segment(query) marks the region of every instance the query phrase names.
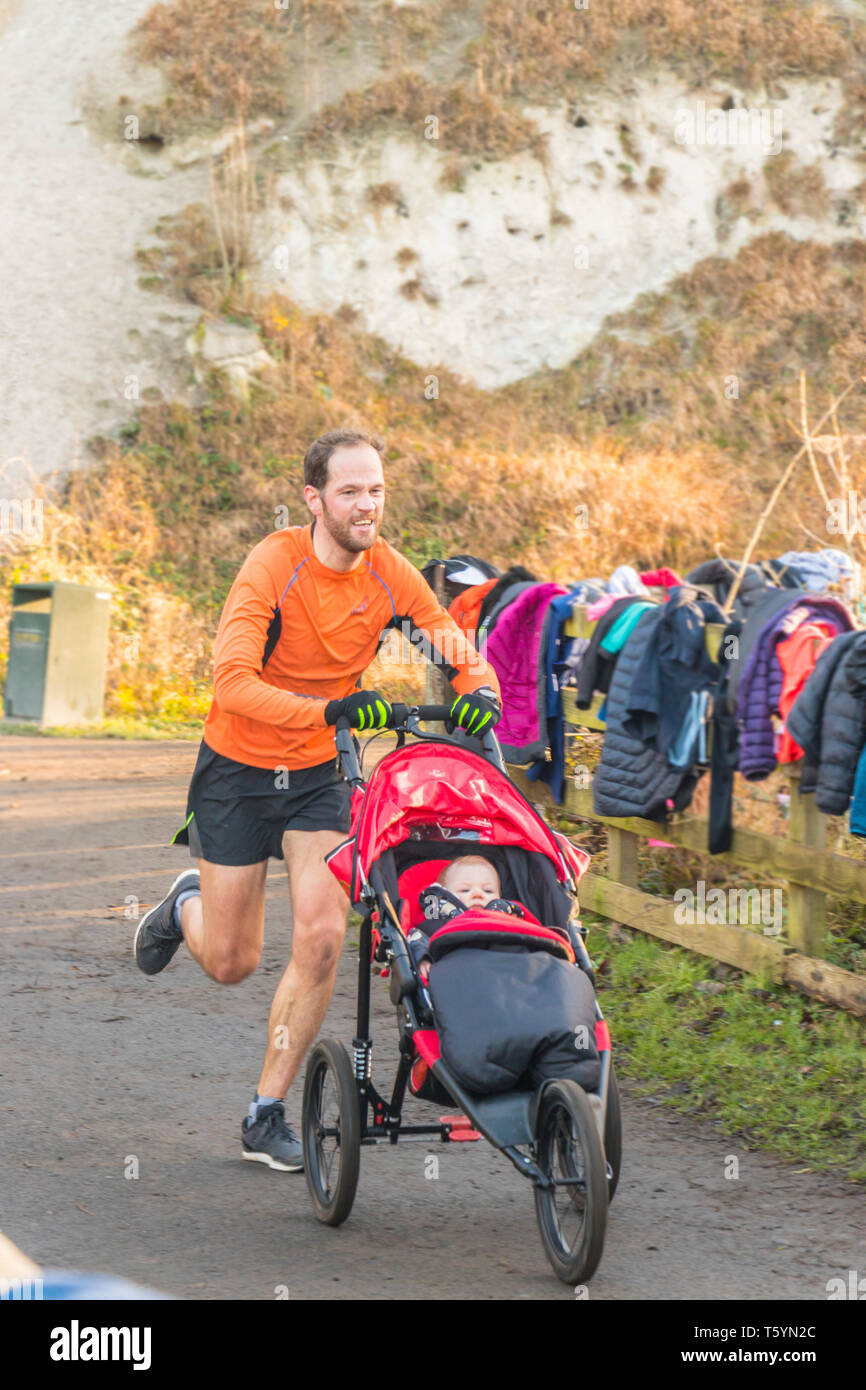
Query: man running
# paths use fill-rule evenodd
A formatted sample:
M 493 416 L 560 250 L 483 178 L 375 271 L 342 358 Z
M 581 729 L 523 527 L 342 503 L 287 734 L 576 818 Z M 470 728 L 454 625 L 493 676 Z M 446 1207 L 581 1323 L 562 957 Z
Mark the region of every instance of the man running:
M 302 1144 L 285 1119 L 284 1099 L 322 1022 L 332 994 L 348 913 L 348 897 L 323 860 L 350 830 L 350 787 L 337 773 L 333 724 L 344 714 L 355 729 L 388 727 L 392 707 L 380 693 L 358 687 L 388 628 L 409 621 L 410 639 L 440 663 L 458 694 L 451 711 L 452 722 L 472 733 L 499 721 L 501 694 L 496 675 L 441 606 L 421 574 L 380 535 L 384 503 L 383 440 L 358 431 L 338 430 L 314 440 L 304 458 L 304 498 L 314 519 L 309 524 L 272 532 L 248 555 L 226 599 L 214 646 L 214 692 L 189 790 L 186 821 L 174 842 L 188 843 L 199 868 L 180 873 L 163 901 L 142 917 L 135 936 L 136 963 L 149 976 L 162 972 L 182 942 L 210 977 L 223 984 L 239 983 L 257 968 L 263 943 L 268 858 L 285 859 L 289 878 L 293 927 L 291 956 L 271 1006 L 266 1054 L 256 1094 L 242 1125 L 243 1156 L 284 1172 L 302 1169 Z

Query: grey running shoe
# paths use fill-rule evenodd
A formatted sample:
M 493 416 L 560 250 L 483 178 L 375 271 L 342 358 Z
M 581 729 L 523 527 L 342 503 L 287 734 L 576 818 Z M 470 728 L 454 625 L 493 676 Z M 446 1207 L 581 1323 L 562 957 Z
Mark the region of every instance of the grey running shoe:
M 134 952 L 137 964 L 144 973 L 152 976 L 162 971 L 170 961 L 183 940 L 182 932 L 174 923 L 174 906 L 179 893 L 188 889 L 200 889 L 199 873 L 195 870 L 186 870 L 177 877 L 163 901 L 146 913 L 139 923 L 134 940 Z
M 247 1117 L 242 1124 L 243 1159 L 265 1163 L 275 1170 L 293 1172 L 303 1171 L 303 1149 L 301 1141 L 286 1123 L 283 1102 L 275 1102 L 260 1109 L 254 1122 Z

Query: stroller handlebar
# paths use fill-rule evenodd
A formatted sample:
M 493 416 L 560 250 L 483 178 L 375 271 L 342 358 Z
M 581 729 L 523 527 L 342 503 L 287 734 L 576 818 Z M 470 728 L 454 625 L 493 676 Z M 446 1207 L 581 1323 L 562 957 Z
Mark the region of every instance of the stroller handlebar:
M 450 718 L 450 706 L 445 704 L 413 705 L 394 703 L 391 707 L 391 717 L 385 728 L 397 731 L 401 745 L 407 732 L 412 733 L 426 741 L 443 742 L 450 744 L 463 742 L 480 743 L 484 756 L 502 772 L 506 771 L 499 745 L 493 726 L 488 729 L 478 738 L 474 738 L 458 727 L 451 736 L 427 733 L 419 729 L 418 721 L 444 722 Z M 362 780 L 352 728 L 347 717 L 343 714 L 336 722 L 336 746 L 340 762 L 348 781 L 353 785 L 362 785 Z
M 450 707 L 444 704 L 428 705 L 414 705 L 410 706 L 402 703 L 395 703 L 391 705 L 392 713 L 391 718 L 385 727 L 394 730 L 405 729 L 410 718 L 427 721 L 446 721 L 449 717 Z M 352 727 L 346 715 L 342 715 L 336 722 L 335 728 L 338 732 L 342 729 L 347 730 Z

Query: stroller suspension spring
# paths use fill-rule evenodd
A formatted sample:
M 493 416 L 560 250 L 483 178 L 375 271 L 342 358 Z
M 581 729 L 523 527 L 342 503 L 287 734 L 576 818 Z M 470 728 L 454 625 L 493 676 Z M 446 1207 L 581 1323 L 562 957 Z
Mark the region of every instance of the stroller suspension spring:
M 360 1083 L 369 1083 L 371 1078 L 372 1062 L 371 1056 L 372 1052 L 372 1042 L 353 1039 L 353 1068 L 355 1079 Z

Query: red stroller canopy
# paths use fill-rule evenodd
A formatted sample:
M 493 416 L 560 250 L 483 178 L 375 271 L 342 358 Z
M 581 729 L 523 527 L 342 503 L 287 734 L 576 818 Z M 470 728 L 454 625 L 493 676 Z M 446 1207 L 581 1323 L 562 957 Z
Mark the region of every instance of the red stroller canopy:
M 422 742 L 393 750 L 374 769 L 362 798 L 357 798 L 351 837 L 328 857 L 329 866 L 339 880 L 349 887 L 353 847 L 357 845 L 359 870 L 367 878 L 371 865 L 386 850 L 410 838 L 444 843 L 457 838 L 458 832 L 474 831 L 473 839 L 462 844 L 515 845 L 545 854 L 554 864 L 559 882 L 579 881 L 589 864 L 589 855 L 549 827 L 513 783 L 481 755 L 458 745 Z

